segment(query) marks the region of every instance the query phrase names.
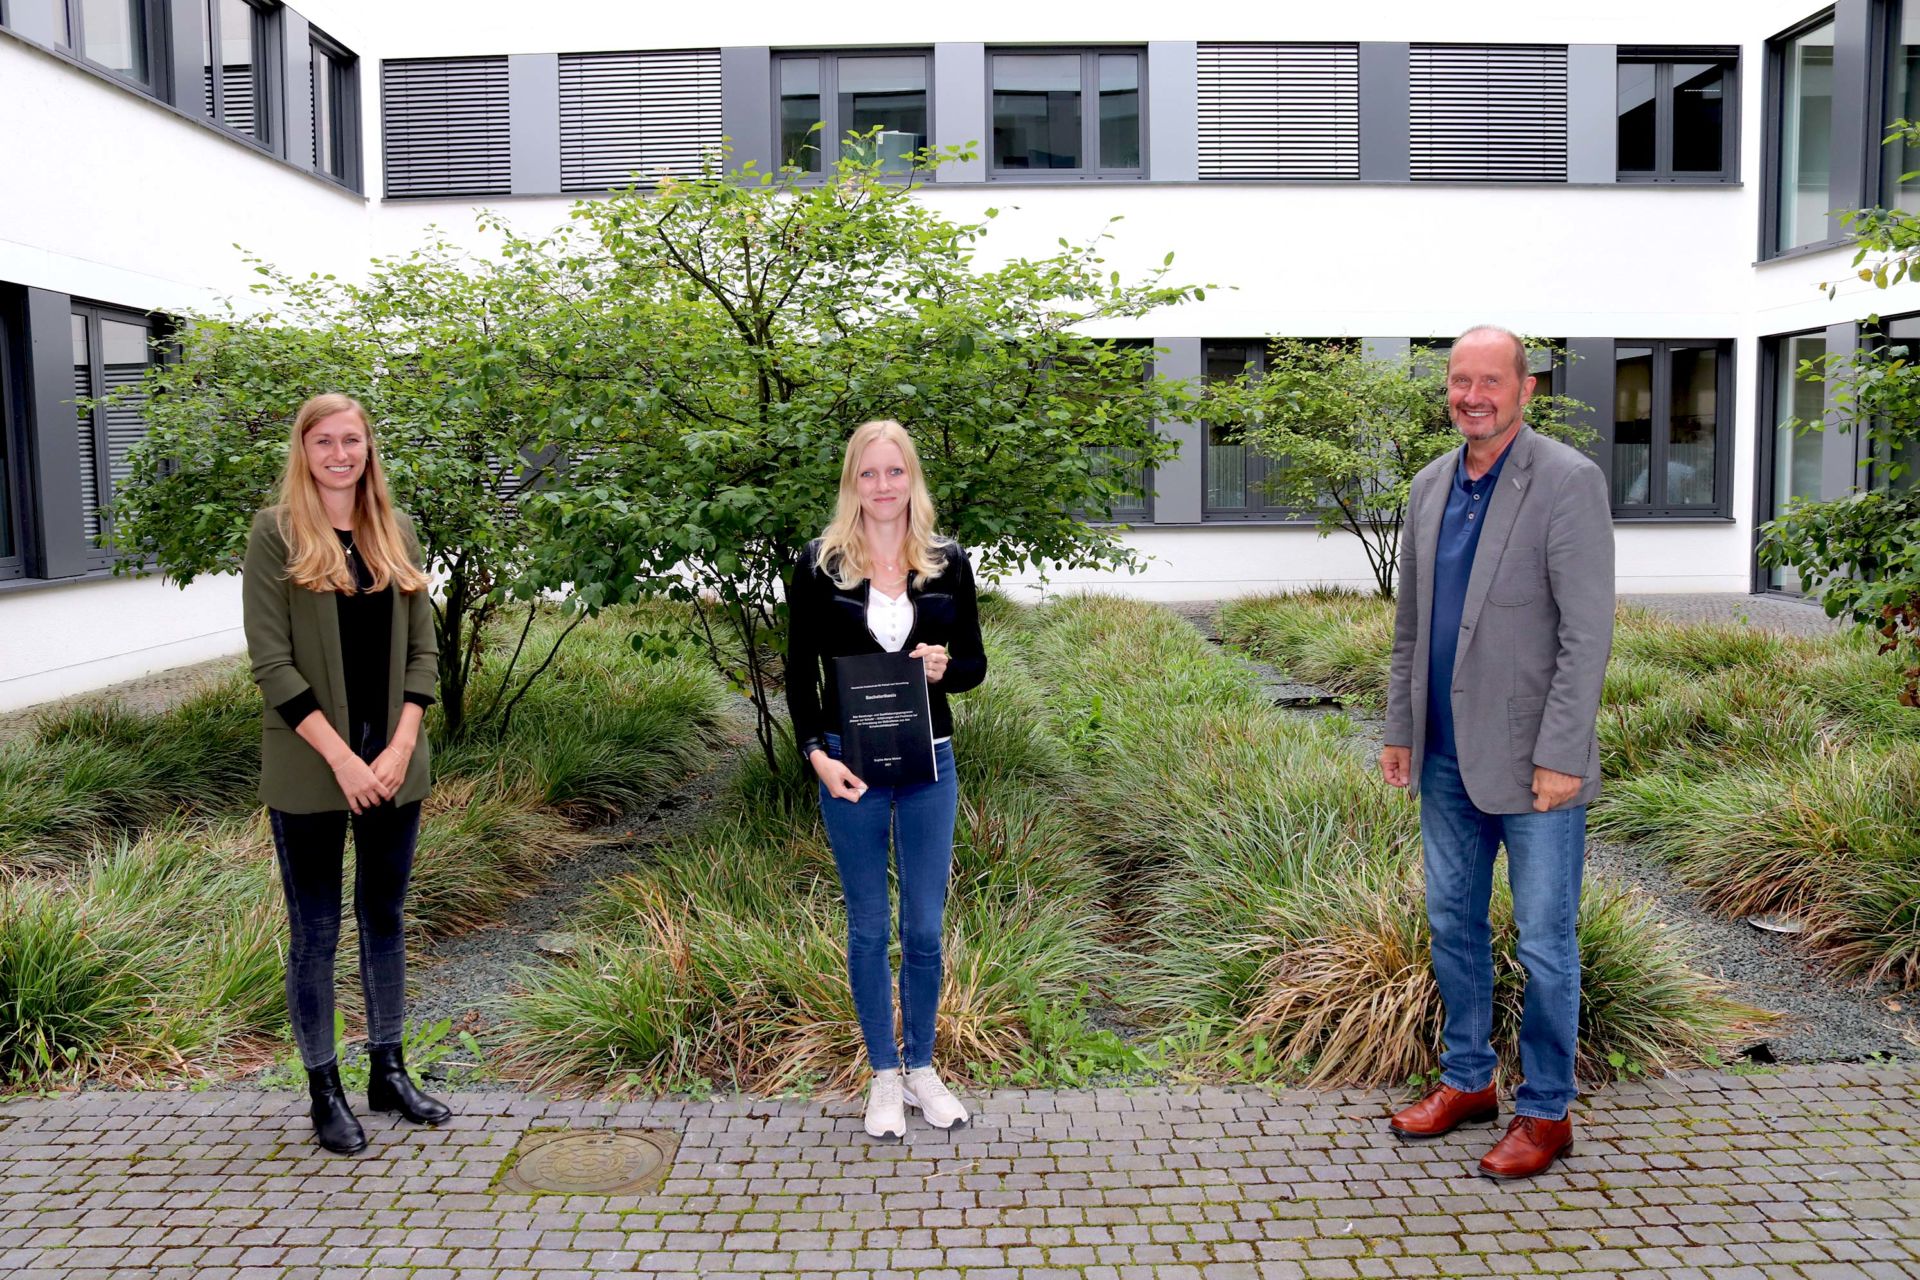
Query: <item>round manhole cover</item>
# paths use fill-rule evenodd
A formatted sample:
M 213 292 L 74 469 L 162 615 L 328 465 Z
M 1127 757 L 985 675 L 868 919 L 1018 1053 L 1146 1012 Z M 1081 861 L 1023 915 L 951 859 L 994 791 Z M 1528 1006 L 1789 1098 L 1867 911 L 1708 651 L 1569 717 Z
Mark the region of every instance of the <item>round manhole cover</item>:
M 501 1181 L 501 1189 L 526 1193 L 553 1192 L 575 1194 L 625 1195 L 636 1194 L 656 1187 L 664 1178 L 677 1147 L 677 1133 L 659 1131 L 599 1129 L 528 1134 L 519 1146 L 517 1160 Z

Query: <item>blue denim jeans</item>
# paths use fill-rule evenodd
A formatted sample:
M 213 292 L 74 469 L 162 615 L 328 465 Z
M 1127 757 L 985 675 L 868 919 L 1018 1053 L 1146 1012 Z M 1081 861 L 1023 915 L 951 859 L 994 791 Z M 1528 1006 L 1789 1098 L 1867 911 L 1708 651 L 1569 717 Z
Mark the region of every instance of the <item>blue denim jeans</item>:
M 1505 843 L 1521 963 L 1527 975 L 1519 1040 L 1523 1080 L 1513 1099 L 1518 1114 L 1547 1119 L 1561 1119 L 1576 1095 L 1574 1075 L 1581 979 L 1576 926 L 1584 863 L 1586 806 L 1571 806 L 1543 813 L 1491 814 L 1480 811 L 1467 795 L 1454 756 L 1427 753 L 1421 774 L 1421 817 L 1428 917 L 1432 928 L 1432 963 L 1445 1008 L 1441 1062 L 1443 1083 L 1466 1092 L 1490 1085 L 1498 1061 L 1491 1047 L 1494 978 L 1488 917 L 1496 852 Z
M 872 1069 L 885 1070 L 902 1066 L 902 1051 L 896 1044 L 890 961 L 889 845 L 897 861 L 902 964 L 898 982 L 906 1069 L 928 1066 L 932 1059 L 943 964 L 941 938 L 957 806 L 957 787 L 951 742 L 936 745 L 939 780 L 924 784 L 870 787 L 857 802 L 832 797 L 820 783 L 822 814 L 843 889 L 848 923 L 847 964 L 853 1000 Z M 827 736 L 828 754 L 839 759 L 838 735 Z

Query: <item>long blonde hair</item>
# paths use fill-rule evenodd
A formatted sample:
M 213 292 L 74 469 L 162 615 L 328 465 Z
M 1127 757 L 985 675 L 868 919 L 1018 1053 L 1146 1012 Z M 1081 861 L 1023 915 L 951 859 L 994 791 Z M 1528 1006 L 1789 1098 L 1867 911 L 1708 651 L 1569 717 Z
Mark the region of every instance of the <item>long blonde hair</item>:
M 936 512 L 912 438 L 900 423 L 891 419 L 865 422 L 854 431 L 846 447 L 835 515 L 822 535 L 817 562 L 840 589 L 847 589 L 872 576 L 864 535 L 864 519 L 857 486 L 861 458 L 871 445 L 884 440 L 900 447 L 909 484 L 907 527 L 902 552 L 910 583 L 921 585 L 940 574 L 948 562 L 943 548 L 947 541 L 935 533 Z
M 289 453 L 276 508 L 279 528 L 288 548 L 287 574 L 292 582 L 311 590 L 354 594 L 357 588 L 344 550 L 329 519 L 305 455 L 304 437 L 318 422 L 337 413 L 352 412 L 359 417 L 366 433 L 367 460 L 354 494 L 352 533 L 355 547 L 373 578 L 372 591 L 384 591 L 390 584 L 406 595 L 426 588 L 427 576 L 409 559 L 377 453 L 371 425 L 361 404 L 340 392 L 313 396 L 300 407 L 293 421 Z

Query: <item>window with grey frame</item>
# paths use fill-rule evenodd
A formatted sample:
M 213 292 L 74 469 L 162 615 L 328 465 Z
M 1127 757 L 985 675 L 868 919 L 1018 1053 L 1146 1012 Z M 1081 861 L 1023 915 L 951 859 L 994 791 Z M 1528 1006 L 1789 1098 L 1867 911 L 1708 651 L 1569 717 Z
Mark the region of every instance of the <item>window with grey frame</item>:
M 1767 119 L 1769 181 L 1764 196 L 1764 256 L 1773 256 L 1799 247 L 1826 243 L 1830 238 L 1827 214 L 1834 204 L 1831 189 L 1836 148 L 1833 127 L 1836 86 L 1834 77 L 1836 26 L 1831 9 L 1767 43 L 1769 61 Z
M 1733 182 L 1737 177 L 1737 49 L 1685 49 L 1657 50 L 1621 48 L 1617 65 L 1617 177 L 1620 182 Z
M 1732 390 L 1730 342 L 1715 340 L 1618 340 L 1614 349 L 1614 400 L 1610 441 L 1603 464 L 1608 474 L 1613 514 L 1616 519 L 1721 516 L 1727 515 L 1728 461 L 1723 425 Z
M 1286 462 L 1263 454 L 1241 437 L 1238 429 L 1230 424 L 1209 423 L 1202 433 L 1203 521 L 1260 520 L 1310 520 L 1314 512 L 1281 502 L 1272 495 L 1272 482 Z M 1202 344 L 1202 387 L 1246 375 L 1258 378 L 1267 372 L 1271 354 L 1266 340 L 1215 340 Z
M 885 173 L 911 172 L 913 154 L 927 147 L 930 137 L 930 56 L 923 52 L 807 53 L 776 54 L 774 67 L 776 124 L 780 162 L 810 175 L 831 172 L 844 156 L 877 163 Z
M 1778 335 L 1763 339 L 1761 393 L 1764 405 L 1757 454 L 1757 523 L 1780 517 L 1795 500 L 1818 501 L 1822 495 L 1824 433 L 1799 430 L 1799 424 L 1822 421 L 1825 414 L 1825 387 L 1818 379 L 1801 375 L 1802 364 L 1823 359 L 1829 347 L 1825 329 L 1802 333 Z M 1756 588 L 1800 595 L 1804 586 L 1792 567 L 1756 568 Z
M 1144 175 L 1145 53 L 1137 49 L 1091 49 L 1074 51 L 1010 50 L 990 51 L 988 58 L 989 93 L 991 117 L 990 174 L 997 177 L 1102 178 L 1139 178 Z
M 276 12 L 246 0 L 204 0 L 201 56 L 202 68 L 202 109 L 207 118 L 226 129 L 264 144 L 270 144 L 273 125 L 270 94 L 275 90 Z
M 112 562 L 114 555 L 101 544 L 109 532 L 106 511 L 119 487 L 131 475 L 130 453 L 146 433 L 142 385 L 147 368 L 153 361 L 154 320 L 142 314 L 91 304 L 76 304 L 71 313 L 74 391 L 80 464 L 81 505 L 84 537 L 96 550 L 93 559 L 97 568 Z
M 22 540 L 20 495 L 24 478 L 21 472 L 14 403 L 17 385 L 13 371 L 12 331 L 4 302 L 0 300 L 0 581 L 23 577 L 25 572 Z
M 165 0 L 59 0 L 57 43 L 66 51 L 158 96 L 165 88 L 162 70 L 165 63 Z
M 359 59 L 353 52 L 315 30 L 311 34 L 311 60 L 314 152 L 312 158 L 314 170 L 356 191 L 362 191 Z

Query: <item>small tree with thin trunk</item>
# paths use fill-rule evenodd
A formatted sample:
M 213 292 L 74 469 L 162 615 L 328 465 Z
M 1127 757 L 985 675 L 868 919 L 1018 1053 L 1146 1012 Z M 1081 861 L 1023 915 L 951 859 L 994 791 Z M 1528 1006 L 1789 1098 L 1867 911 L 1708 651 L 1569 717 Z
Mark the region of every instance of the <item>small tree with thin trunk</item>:
M 550 245 L 551 271 L 580 302 L 544 376 L 566 385 L 577 414 L 569 440 L 570 484 L 527 503 L 545 544 L 570 549 L 574 588 L 598 604 L 660 591 L 691 603 L 713 658 L 755 702 L 761 748 L 772 762 L 784 717 L 776 714 L 784 627 L 783 580 L 832 512 L 845 440 L 862 420 L 894 417 L 913 431 L 945 530 L 966 545 L 985 577 L 1022 565 L 1132 566 L 1138 559 L 1111 528 L 1087 522 L 1110 511 L 1126 482 L 1094 449 L 1119 449 L 1148 465 L 1171 455 L 1154 422 L 1183 414 L 1190 397 L 1183 386 L 1146 376 L 1152 351 L 1088 335 L 1098 325 L 1137 320 L 1202 292 L 1166 281 L 1168 264 L 1130 281 L 1102 260 L 1107 231 L 1051 255 L 988 266 L 976 259 L 988 222 L 950 222 L 905 183 L 849 158 L 822 182 L 788 171 L 776 176 L 706 174 L 578 207 L 583 233 Z
M 520 697 L 552 658 L 515 647 L 488 702 L 470 707 L 468 694 L 487 641 L 488 625 L 505 602 L 562 587 L 566 557 L 541 544 L 539 529 L 525 518 L 524 499 L 536 484 L 565 483 L 542 463 L 551 456 L 551 419 L 567 413 L 557 382 L 540 376 L 557 301 L 512 237 L 501 259 L 480 260 L 442 243 L 377 263 L 363 284 L 318 275 L 296 280 L 258 263 L 262 308 L 242 315 L 234 309 L 183 318 L 170 359 L 151 367 L 141 391 L 149 431 L 131 455 L 131 475 L 110 510 L 118 573 L 160 572 L 182 586 L 205 574 L 239 570 L 252 513 L 271 502 L 283 467 L 292 412 L 312 393 L 345 390 L 366 405 L 397 502 L 413 516 L 434 586 L 434 611 L 440 650 L 440 697 L 447 733 L 456 738 L 476 729 L 504 729 Z

